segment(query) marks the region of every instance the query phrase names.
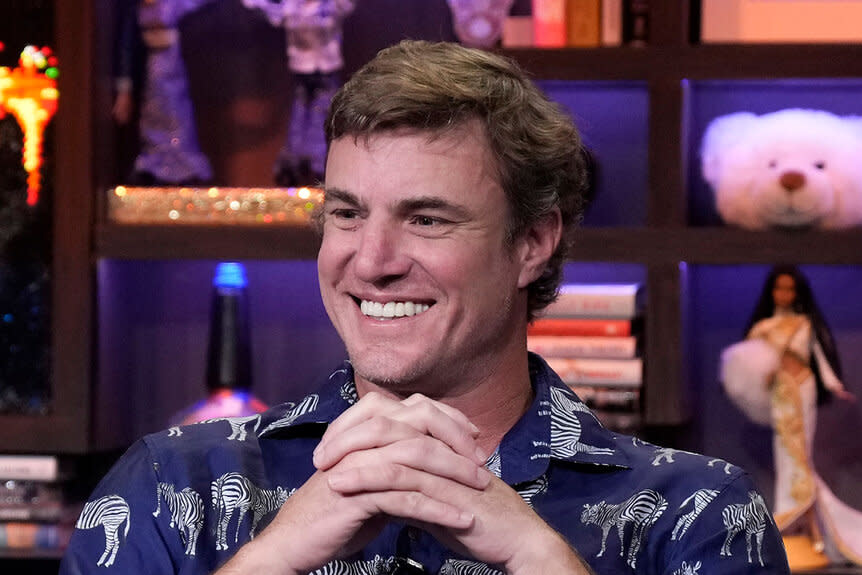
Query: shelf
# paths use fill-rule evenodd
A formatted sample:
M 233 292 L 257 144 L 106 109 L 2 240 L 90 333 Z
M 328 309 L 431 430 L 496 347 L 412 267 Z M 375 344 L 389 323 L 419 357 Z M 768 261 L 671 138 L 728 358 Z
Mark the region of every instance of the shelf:
M 580 261 L 620 262 L 655 264 L 679 262 L 710 264 L 756 264 L 780 261 L 794 261 L 800 263 L 862 265 L 862 228 L 842 231 L 772 231 L 758 232 L 718 227 L 703 228 L 584 228 L 576 231 L 570 259 Z M 319 242 L 317 234 L 309 228 L 238 226 L 150 226 L 104 225 L 97 228 L 96 239 L 97 257 L 112 259 L 220 259 L 265 260 L 316 259 Z
M 238 225 L 222 226 L 143 226 L 104 224 L 96 228 L 96 257 L 118 259 L 316 259 L 319 243 L 318 235 L 311 228 L 280 226 L 242 226 Z
M 862 228 L 841 231 L 749 231 L 730 228 L 709 227 L 705 228 L 623 228 L 583 229 L 575 232 L 570 259 L 586 261 L 633 262 L 656 264 L 680 262 L 707 264 L 752 264 L 773 263 L 782 261 L 815 264 L 835 264 L 862 265 Z
M 862 77 L 862 44 L 775 44 L 716 45 L 628 47 L 579 48 L 542 49 L 532 48 L 501 50 L 502 54 L 511 57 L 538 79 L 549 79 L 579 81 L 666 81 L 670 78 L 700 80 L 802 78 L 845 78 Z

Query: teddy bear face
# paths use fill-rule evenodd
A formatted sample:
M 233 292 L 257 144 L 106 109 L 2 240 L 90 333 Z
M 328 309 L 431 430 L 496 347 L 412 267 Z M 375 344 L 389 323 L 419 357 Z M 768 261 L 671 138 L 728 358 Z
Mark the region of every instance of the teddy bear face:
M 715 193 L 716 208 L 725 222 L 750 229 L 764 229 L 772 227 L 808 227 L 839 228 L 862 223 L 862 138 L 840 118 L 824 112 L 800 110 L 787 110 L 759 117 L 749 114 L 740 114 L 718 119 L 708 128 L 704 143 L 703 165 L 704 175 Z

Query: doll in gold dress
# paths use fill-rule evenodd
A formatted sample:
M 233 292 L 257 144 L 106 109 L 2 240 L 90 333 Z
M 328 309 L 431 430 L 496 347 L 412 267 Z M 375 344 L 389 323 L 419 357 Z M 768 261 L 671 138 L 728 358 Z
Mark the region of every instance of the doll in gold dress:
M 841 383 L 842 372 L 832 334 L 817 305 L 808 280 L 793 266 L 776 266 L 769 274 L 746 330 L 746 340 L 726 349 L 722 354 L 721 379 L 730 397 L 752 420 L 772 426 L 775 475 L 774 512 L 775 522 L 784 535 L 792 570 L 845 561 L 862 564 L 862 513 L 841 502 L 827 487 L 813 468 L 812 449 L 818 405 L 834 397 L 846 400 L 856 399 Z

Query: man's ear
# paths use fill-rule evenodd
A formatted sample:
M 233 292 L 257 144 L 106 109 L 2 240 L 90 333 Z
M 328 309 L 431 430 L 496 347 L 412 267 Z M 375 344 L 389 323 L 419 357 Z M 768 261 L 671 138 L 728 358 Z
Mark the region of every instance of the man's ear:
M 560 210 L 556 208 L 540 220 L 523 231 L 520 237 L 516 239 L 517 251 L 521 266 L 518 282 L 518 288 L 524 288 L 541 276 L 547 262 L 553 254 L 562 239 L 562 220 Z

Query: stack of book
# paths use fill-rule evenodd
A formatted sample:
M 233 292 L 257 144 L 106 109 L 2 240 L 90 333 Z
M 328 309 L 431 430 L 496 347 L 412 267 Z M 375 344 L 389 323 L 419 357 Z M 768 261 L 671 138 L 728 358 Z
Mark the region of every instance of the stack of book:
M 75 523 L 77 509 L 66 504 L 63 481 L 58 458 L 50 455 L 0 455 L 0 550 L 62 550 L 67 544 Z
M 558 299 L 544 310 L 541 316 L 529 326 L 527 344 L 529 349 L 543 357 L 553 369 L 597 415 L 608 427 L 627 432 L 635 431 L 640 423 L 640 400 L 643 375 L 642 343 L 641 339 L 644 304 L 644 291 L 641 284 L 565 284 L 561 287 Z

